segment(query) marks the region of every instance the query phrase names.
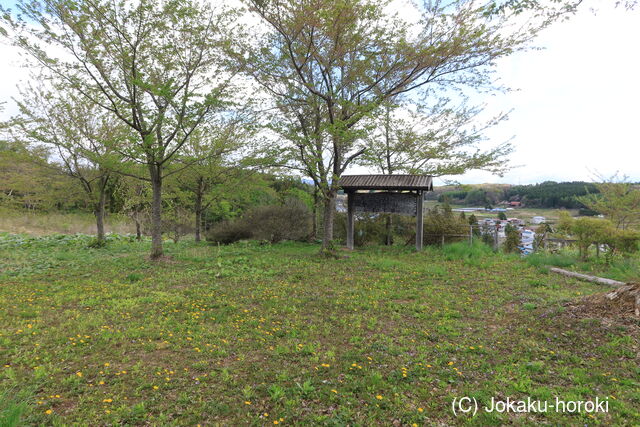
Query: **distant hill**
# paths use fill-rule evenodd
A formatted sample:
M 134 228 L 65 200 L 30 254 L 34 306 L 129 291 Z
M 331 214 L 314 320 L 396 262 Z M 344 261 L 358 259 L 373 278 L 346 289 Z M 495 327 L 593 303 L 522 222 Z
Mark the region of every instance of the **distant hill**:
M 442 202 L 446 199 L 453 203 L 464 204 L 474 206 L 494 205 L 506 202 L 520 202 L 523 206 L 545 208 L 566 208 L 571 209 L 585 207 L 575 198 L 590 193 L 599 193 L 594 183 L 580 181 L 570 182 L 560 182 L 548 181 L 543 183 L 528 185 L 491 184 L 484 184 L 435 187 L 433 192 L 427 195 L 427 199 L 436 200 Z

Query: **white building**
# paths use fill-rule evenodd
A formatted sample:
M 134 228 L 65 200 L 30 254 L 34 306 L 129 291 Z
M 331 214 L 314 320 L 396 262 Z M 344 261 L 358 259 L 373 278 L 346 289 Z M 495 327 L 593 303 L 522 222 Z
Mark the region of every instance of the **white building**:
M 535 224 L 541 224 L 546 222 L 546 218 L 543 216 L 534 216 L 532 219 L 532 223 Z

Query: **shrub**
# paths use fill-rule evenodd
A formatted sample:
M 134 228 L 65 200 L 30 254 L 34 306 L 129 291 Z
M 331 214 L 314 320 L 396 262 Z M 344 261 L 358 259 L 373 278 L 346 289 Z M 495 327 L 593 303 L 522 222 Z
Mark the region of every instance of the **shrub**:
M 242 220 L 251 225 L 253 237 L 261 240 L 265 240 L 274 243 L 284 240 L 306 240 L 310 237 L 311 229 L 311 214 L 307 206 L 299 200 L 291 199 L 281 206 L 277 205 L 260 206 L 250 210 Z
M 228 244 L 236 242 L 240 240 L 252 238 L 253 234 L 249 225 L 241 220 L 234 221 L 223 221 L 215 225 L 207 232 L 206 237 L 207 240 L 215 243 Z
M 611 254 L 621 253 L 627 255 L 638 251 L 638 247 L 640 240 L 640 233 L 630 230 L 615 230 L 604 237 L 602 241 L 609 246 Z
M 269 205 L 256 207 L 247 212 L 245 216 L 234 221 L 224 221 L 211 228 L 207 235 L 207 240 L 223 244 L 227 244 L 246 239 L 254 239 L 265 240 L 274 243 L 284 240 L 307 240 L 311 232 L 311 214 L 305 204 L 296 200 L 290 200 L 284 205 Z
M 427 211 L 425 215 L 424 228 L 424 243 L 427 245 L 434 245 L 441 244 L 444 238 L 445 243 L 468 239 L 469 227 L 467 220 L 453 214 L 449 206 L 445 205 L 442 207 L 436 207 Z
M 183 237 L 188 234 L 192 233 L 194 229 L 193 224 L 193 212 L 183 207 L 173 205 L 166 209 L 162 221 L 162 231 L 167 234 L 176 243 Z

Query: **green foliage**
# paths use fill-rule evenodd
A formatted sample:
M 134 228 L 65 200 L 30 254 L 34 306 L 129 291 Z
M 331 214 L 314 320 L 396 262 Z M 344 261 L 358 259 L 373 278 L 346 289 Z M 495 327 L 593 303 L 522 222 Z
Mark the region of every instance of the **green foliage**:
M 218 223 L 211 227 L 211 229 L 207 232 L 206 237 L 207 240 L 215 243 L 228 244 L 243 240 L 252 238 L 253 234 L 251 226 L 247 223 L 241 220 L 227 220 Z
M 499 212 L 497 216 L 499 220 L 507 220 L 507 217 L 505 213 L 503 212 Z
M 513 186 L 508 189 L 506 193 L 506 199 L 517 197 L 528 207 L 552 208 L 562 208 L 571 209 L 584 207 L 580 197 L 590 193 L 598 193 L 598 188 L 593 183 L 577 181 L 578 182 L 563 182 L 559 183 L 552 181 L 547 181 L 539 184 L 527 185 Z
M 272 243 L 276 243 L 285 240 L 295 240 L 299 241 L 308 239 L 311 232 L 311 215 L 309 210 L 305 204 L 299 201 L 290 200 L 284 205 L 261 206 L 250 210 L 242 220 L 246 222 L 252 227 L 252 233 L 254 237 L 260 240 L 266 240 Z
M 426 211 L 424 219 L 424 243 L 428 245 L 437 245 L 442 244 L 444 235 L 444 243 L 467 239 L 469 232 L 469 225 L 466 219 L 462 219 L 459 215 L 454 215 L 450 207 L 446 204 L 443 206 L 437 206 Z
M 640 188 L 637 184 L 633 184 L 629 182 L 624 178 L 620 180 L 616 176 L 595 185 L 595 191 L 589 191 L 587 194 L 577 199 L 590 210 L 603 214 L 619 229 L 625 229 L 635 225 L 640 224 Z
M 309 210 L 302 202 L 290 201 L 283 205 L 273 205 L 259 206 L 250 210 L 240 219 L 220 223 L 214 226 L 207 235 L 207 240 L 214 242 L 225 244 L 231 243 L 239 240 L 251 238 L 276 243 L 283 240 L 308 240 L 311 230 L 311 216 Z
M 30 408 L 25 398 L 30 394 L 28 388 L 21 390 L 18 388 L 16 383 L 13 389 L 8 388 L 4 390 L 0 389 L 0 425 L 4 427 L 18 427 L 25 424 L 25 414 L 27 414 Z M 11 377 L 8 373 L 6 377 Z
M 482 107 L 469 107 L 464 99 L 457 106 L 449 98 L 443 97 L 428 107 L 420 106 L 414 112 L 415 99 L 411 98 L 407 105 L 403 105 L 395 99 L 393 104 L 387 102 L 380 108 L 371 120 L 371 127 L 366 138 L 366 149 L 357 162 L 364 166 L 375 168 L 380 173 L 389 175 L 401 173 L 443 176 L 461 175 L 470 170 L 485 170 L 499 175 L 509 169 L 507 156 L 514 150 L 508 142 L 483 151 L 482 146 L 485 138 L 478 128 L 485 130 L 500 123 L 507 115 L 501 115 L 489 119 L 487 123 L 479 123 Z
M 491 203 L 491 202 L 487 195 L 486 191 L 478 189 L 473 190 L 469 191 L 464 199 L 464 203 L 471 206 L 484 206 Z
M 576 238 L 580 252 L 580 256 L 584 261 L 588 258 L 590 246 L 595 245 L 598 253 L 601 245 L 606 245 L 607 249 L 606 255 L 609 263 L 616 254 L 630 254 L 639 250 L 640 238 L 640 233 L 636 231 L 617 228 L 608 220 L 590 217 L 582 217 L 575 219 L 570 216 L 567 212 L 562 212 L 560 218 L 557 229 L 561 232 Z
M 507 253 L 515 253 L 519 252 L 519 248 L 521 241 L 521 237 L 520 233 L 517 228 L 508 223 L 505 229 L 505 240 L 503 244 L 503 250 Z

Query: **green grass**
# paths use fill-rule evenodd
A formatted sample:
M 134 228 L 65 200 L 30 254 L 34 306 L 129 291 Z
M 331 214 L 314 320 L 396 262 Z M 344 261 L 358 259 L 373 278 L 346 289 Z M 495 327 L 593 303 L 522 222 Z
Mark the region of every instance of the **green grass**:
M 53 233 L 60 233 L 73 234 L 77 233 L 96 234 L 96 221 L 93 214 L 85 212 L 49 212 L 17 210 L 8 209 L 0 206 L 0 232 L 27 233 L 34 235 L 47 235 Z M 105 219 L 105 231 L 122 234 L 135 233 L 135 227 L 132 221 L 124 215 L 108 213 Z
M 637 254 L 630 256 L 617 256 L 612 260 L 608 261 L 604 255 L 597 257 L 593 254 L 585 261 L 581 260 L 578 256 L 577 251 L 566 248 L 563 252 L 557 253 L 548 253 L 544 252 L 531 254 L 525 258 L 528 264 L 536 267 L 541 271 L 547 271 L 549 266 L 553 266 L 599 276 L 626 282 L 636 282 L 640 281 L 640 259 Z
M 88 248 L 84 237 L 70 238 L 53 245 L 51 238 L 27 239 L 4 235 L 0 240 L 0 332 L 0 425 L 83 425 L 94 421 L 107 425 L 275 425 L 413 425 L 498 425 L 506 423 L 521 425 L 636 425 L 640 423 L 640 370 L 637 360 L 639 337 L 629 327 L 564 315 L 563 302 L 602 290 L 600 286 L 543 274 L 517 257 L 502 256 L 480 246 L 453 245 L 417 253 L 408 249 L 375 247 L 354 251 L 349 258 L 331 259 L 318 255 L 318 245 L 287 243 L 272 246 L 244 243 L 221 247 L 185 242 L 165 245 L 171 260 L 156 264 L 146 258 L 150 243 L 114 239 L 103 249 Z M 547 413 L 522 416 L 488 413 L 456 418 L 450 410 L 453 397 L 472 396 L 484 404 L 493 398 L 587 399 L 610 398 L 610 412 L 596 415 Z

